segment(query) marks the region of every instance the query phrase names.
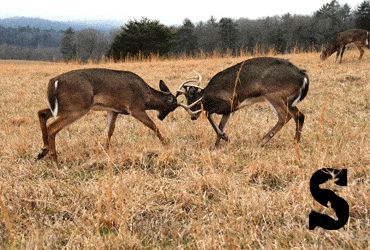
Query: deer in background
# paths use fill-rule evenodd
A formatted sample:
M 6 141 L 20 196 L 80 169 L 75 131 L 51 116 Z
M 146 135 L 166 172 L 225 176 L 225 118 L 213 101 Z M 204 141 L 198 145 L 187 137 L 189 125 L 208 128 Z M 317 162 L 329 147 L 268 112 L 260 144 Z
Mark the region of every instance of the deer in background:
M 339 63 L 341 63 L 344 52 L 346 48 L 346 45 L 352 43 L 356 46 L 360 53 L 359 59 L 357 60 L 361 60 L 363 56 L 364 52 L 364 47 L 370 49 L 369 40 L 369 33 L 367 30 L 357 29 L 352 29 L 347 31 L 338 33 L 327 49 L 323 50 L 321 56 L 321 60 L 325 60 L 329 57 L 334 53 L 337 52 L 336 59 L 337 62 L 339 54 L 340 58 Z
M 160 91 L 154 89 L 144 82 L 145 81 L 133 72 L 94 68 L 96 69 L 86 69 L 71 71 L 60 75 L 50 80 L 48 85 L 47 94 L 50 108 L 43 109 L 38 111 L 38 115 L 42 133 L 43 143 L 43 148 L 37 159 L 42 159 L 50 150 L 53 160 L 57 165 L 57 156 L 55 144 L 55 138 L 58 132 L 65 127 L 71 124 L 85 115 L 91 110 L 104 111 L 108 111 L 107 127 L 108 141 L 108 145 L 114 130 L 116 121 L 118 114 L 131 115 L 155 132 L 157 136 L 164 145 L 168 141 L 163 138 L 157 127 L 147 114 L 145 110 L 155 110 L 159 111 L 158 119 L 162 120 L 171 112 L 177 108 L 177 100 L 163 81 L 159 83 Z M 47 120 L 53 117 L 57 118 L 47 126 Z
M 221 139 L 228 141 L 228 137 L 225 132 L 231 113 L 254 103 L 266 101 L 271 107 L 278 118 L 277 124 L 264 136 L 260 142 L 260 146 L 264 146 L 293 116 L 296 124 L 296 131 L 295 138 L 297 142 L 300 140 L 305 115 L 295 106 L 306 97 L 309 86 L 309 79 L 305 71 L 298 68 L 288 61 L 281 59 L 265 57 L 261 57 L 244 61 L 220 72 L 213 77 L 205 88 L 189 82 L 200 82 L 201 78 L 198 73 L 198 79 L 191 79 L 182 83 L 178 89 L 176 97 L 184 94 L 187 100 L 187 105 L 179 103 L 191 116 L 193 120 L 197 119 L 202 111 L 204 110 L 209 121 L 217 135 L 215 147 L 218 147 Z M 212 116 L 214 114 L 222 115 L 220 124 L 217 126 Z

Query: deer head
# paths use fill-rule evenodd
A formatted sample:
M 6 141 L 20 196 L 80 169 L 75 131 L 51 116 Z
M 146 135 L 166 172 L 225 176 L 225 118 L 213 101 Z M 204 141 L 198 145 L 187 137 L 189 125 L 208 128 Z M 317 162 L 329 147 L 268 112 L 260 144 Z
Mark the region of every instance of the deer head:
M 195 77 L 188 79 L 182 83 L 177 91 L 176 97 L 183 95 L 186 97 L 187 102 L 188 106 L 182 103 L 177 104 L 182 107 L 191 115 L 191 119 L 194 120 L 198 118 L 202 110 L 201 105 L 202 95 L 201 91 L 202 93 L 203 88 L 199 85 L 201 83 L 202 77 L 195 71 L 194 71 L 197 75 L 197 77 Z M 194 82 L 198 83 L 197 85 L 193 84 L 189 84 L 189 83 Z

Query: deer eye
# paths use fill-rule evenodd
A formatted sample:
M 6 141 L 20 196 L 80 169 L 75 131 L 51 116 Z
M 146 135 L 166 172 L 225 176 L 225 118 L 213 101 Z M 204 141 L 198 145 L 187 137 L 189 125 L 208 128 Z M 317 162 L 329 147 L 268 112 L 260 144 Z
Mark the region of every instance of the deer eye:
M 174 102 L 174 97 L 173 96 L 169 96 L 168 99 L 169 104 L 170 103 Z

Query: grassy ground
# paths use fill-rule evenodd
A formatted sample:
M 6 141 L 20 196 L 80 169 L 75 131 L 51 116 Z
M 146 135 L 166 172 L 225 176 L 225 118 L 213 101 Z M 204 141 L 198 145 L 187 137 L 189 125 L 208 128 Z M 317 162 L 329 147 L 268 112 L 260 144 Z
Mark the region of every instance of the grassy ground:
M 150 85 L 158 89 L 159 80 L 163 78 L 173 93 L 185 78 L 193 76 L 193 69 L 202 74 L 204 86 L 218 72 L 241 61 L 246 58 L 223 58 L 121 63 L 117 64 L 84 65 L 57 63 L 0 61 L 0 247 L 7 249 L 81 249 L 257 249 L 361 249 L 370 248 L 370 181 L 369 177 L 370 157 L 370 115 L 369 52 L 359 63 L 357 51 L 350 51 L 345 54 L 342 64 L 335 64 L 333 57 L 323 63 L 316 52 L 279 56 L 286 58 L 299 67 L 307 70 L 310 80 L 310 88 L 306 99 L 298 105 L 306 116 L 301 142 L 298 149 L 293 142 L 295 124 L 291 121 L 263 148 L 256 147 L 258 142 L 276 122 L 275 116 L 267 104 L 257 104 L 234 114 L 227 129 L 230 139 L 229 143 L 222 142 L 220 149 L 214 149 L 215 133 L 205 117 L 192 122 L 188 114 L 179 107 L 162 122 L 156 118 L 156 112 L 148 112 L 164 135 L 171 140 L 167 147 L 163 147 L 154 133 L 130 116 L 120 116 L 117 122 L 110 153 L 104 149 L 106 118 L 105 112 L 93 112 L 60 132 L 57 137 L 57 148 L 60 164 L 59 168 L 54 167 L 49 157 L 39 161 L 34 161 L 43 144 L 37 116 L 37 110 L 47 107 L 46 86 L 49 79 L 61 73 L 80 68 L 100 67 L 133 71 L 142 77 Z M 325 167 L 348 170 L 348 186 L 340 187 L 330 182 L 324 184 L 348 202 L 350 219 L 343 229 L 331 231 L 322 229 L 308 230 L 308 216 L 312 209 L 336 218 L 334 210 L 323 207 L 313 199 L 309 189 L 309 181 L 315 171 Z

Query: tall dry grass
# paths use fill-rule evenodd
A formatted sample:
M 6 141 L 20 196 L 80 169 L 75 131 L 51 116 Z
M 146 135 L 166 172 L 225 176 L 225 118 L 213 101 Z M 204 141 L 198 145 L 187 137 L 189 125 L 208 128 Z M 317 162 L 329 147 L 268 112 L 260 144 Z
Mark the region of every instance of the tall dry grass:
M 74 64 L 33 62 L 0 61 L 0 225 L 0 247 L 6 249 L 257 249 L 368 249 L 370 228 L 370 182 L 369 177 L 370 153 L 370 113 L 369 52 L 359 63 L 357 51 L 346 52 L 342 65 L 335 64 L 333 58 L 321 63 L 318 53 L 300 53 L 282 56 L 307 71 L 310 78 L 310 87 L 307 97 L 299 106 L 306 116 L 301 143 L 294 145 L 295 123 L 290 121 L 263 149 L 256 146 L 258 142 L 277 121 L 267 104 L 258 104 L 237 112 L 232 116 L 227 132 L 231 138 L 229 143 L 222 142 L 221 149 L 214 149 L 215 134 L 205 117 L 192 122 L 185 111 L 179 108 L 160 123 L 153 111 L 148 112 L 163 133 L 171 142 L 165 148 L 150 130 L 130 116 L 122 116 L 118 119 L 110 150 L 104 149 L 106 114 L 98 112 L 90 113 L 57 135 L 57 149 L 61 163 L 59 168 L 55 168 L 48 157 L 39 161 L 34 161 L 42 145 L 37 115 L 38 110 L 47 106 L 46 84 L 50 78 L 64 72 L 79 68 L 100 67 L 133 71 L 144 78 L 148 84 L 158 89 L 158 81 L 163 78 L 173 93 L 184 78 L 191 77 L 193 68 L 202 75 L 205 84 L 218 72 L 247 58 L 208 58 L 139 62 L 92 64 L 84 65 Z M 339 187 L 330 182 L 326 185 L 349 203 L 350 217 L 345 227 L 339 230 L 329 231 L 319 228 L 308 230 L 308 215 L 313 210 L 335 217 L 333 210 L 319 205 L 312 197 L 309 190 L 309 181 L 315 171 L 324 167 L 348 169 L 348 187 Z

